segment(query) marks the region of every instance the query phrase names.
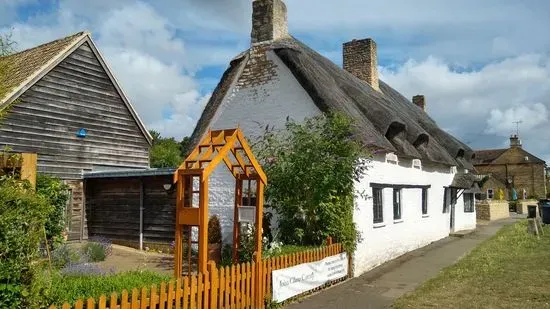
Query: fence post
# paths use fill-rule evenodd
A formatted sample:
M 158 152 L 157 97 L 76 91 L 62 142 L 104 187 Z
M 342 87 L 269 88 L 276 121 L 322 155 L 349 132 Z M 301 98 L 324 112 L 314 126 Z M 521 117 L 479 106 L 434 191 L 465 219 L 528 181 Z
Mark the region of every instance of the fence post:
M 203 304 L 208 308 L 213 309 L 217 309 L 218 299 L 218 287 L 219 283 L 218 276 L 218 272 L 216 264 L 214 261 L 209 261 L 208 264 L 208 271 L 210 278 L 210 291 L 209 304 Z
M 329 246 L 333 244 L 333 241 L 331 236 L 328 236 L 326 240 L 326 245 Z

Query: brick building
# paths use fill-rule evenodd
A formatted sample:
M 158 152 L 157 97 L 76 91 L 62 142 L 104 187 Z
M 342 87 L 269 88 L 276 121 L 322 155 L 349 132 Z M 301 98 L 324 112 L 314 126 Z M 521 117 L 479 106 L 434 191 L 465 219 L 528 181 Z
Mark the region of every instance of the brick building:
M 475 151 L 474 166 L 478 173 L 484 175 L 489 175 L 495 181 L 489 181 L 484 184 L 482 190 L 489 196 L 495 194 L 499 188 L 493 188 L 495 182 L 503 184 L 509 194 L 505 198 L 510 198 L 514 188 L 517 193 L 518 199 L 535 197 L 542 198 L 546 196 L 545 173 L 546 162 L 541 159 L 528 152 L 522 148 L 521 141 L 517 135 L 510 136 L 510 147 L 506 149 L 499 149 L 479 150 Z

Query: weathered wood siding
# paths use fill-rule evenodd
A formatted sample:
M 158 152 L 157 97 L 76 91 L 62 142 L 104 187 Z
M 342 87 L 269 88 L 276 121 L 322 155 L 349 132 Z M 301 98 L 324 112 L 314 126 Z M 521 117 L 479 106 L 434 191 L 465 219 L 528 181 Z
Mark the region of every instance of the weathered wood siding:
M 111 168 L 149 167 L 149 145 L 146 138 L 88 44 L 84 43 L 56 67 L 22 95 L 19 101 L 14 104 L 0 126 L 0 146 L 7 145 L 17 152 L 38 152 L 38 171 L 66 179 L 80 179 L 83 171 Z M 80 138 L 75 135 L 80 128 L 88 130 L 86 138 Z
M 140 211 L 140 186 L 143 185 L 143 230 L 145 243 L 169 243 L 174 239 L 176 192 L 168 193 L 164 190 L 163 184 L 172 182 L 172 176 L 148 176 L 146 177 L 86 179 L 86 209 L 88 230 L 89 236 L 103 236 L 120 243 L 136 245 L 139 241 Z

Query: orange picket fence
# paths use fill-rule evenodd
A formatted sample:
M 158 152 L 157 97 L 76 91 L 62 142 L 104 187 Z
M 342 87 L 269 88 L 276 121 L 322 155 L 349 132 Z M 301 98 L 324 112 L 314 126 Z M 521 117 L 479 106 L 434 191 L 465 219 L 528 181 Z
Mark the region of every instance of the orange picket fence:
M 120 296 L 114 292 L 109 298 L 104 295 L 97 300 L 91 298 L 85 301 L 80 299 L 73 305 L 66 303 L 60 308 L 65 309 L 89 309 L 93 308 L 106 309 L 147 309 L 151 308 L 168 309 L 222 309 L 229 308 L 233 309 L 264 308 L 266 302 L 270 301 L 272 294 L 272 271 L 290 267 L 304 263 L 315 262 L 343 252 L 341 244 L 330 244 L 326 246 L 319 248 L 278 257 L 263 259 L 261 263 L 245 263 L 219 268 L 218 269 L 213 261 L 208 264 L 208 272 L 196 275 L 182 277 L 174 282 L 167 283 L 161 283 L 159 288 L 154 285 L 150 288 L 134 289 L 130 295 L 125 289 Z M 53 305 L 49 309 L 57 309 Z

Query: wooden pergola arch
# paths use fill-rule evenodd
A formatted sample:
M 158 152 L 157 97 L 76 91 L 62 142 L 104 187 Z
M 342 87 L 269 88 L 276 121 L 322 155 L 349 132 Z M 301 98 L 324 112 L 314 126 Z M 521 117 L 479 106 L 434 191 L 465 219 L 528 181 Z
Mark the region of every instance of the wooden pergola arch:
M 243 186 L 243 181 L 252 180 L 256 182 L 256 198 L 255 225 L 256 229 L 255 242 L 255 258 L 257 262 L 261 260 L 262 252 L 262 228 L 264 187 L 267 183 L 267 177 L 252 152 L 241 130 L 233 129 L 210 131 L 195 148 L 177 170 L 174 176 L 174 181 L 177 187 L 175 247 L 175 261 L 174 272 L 176 277 L 181 276 L 183 264 L 183 249 L 182 244 L 184 227 L 190 229 L 194 226 L 199 228 L 198 245 L 198 271 L 203 273 L 207 272 L 208 252 L 208 192 L 209 177 L 218 165 L 223 162 L 227 167 L 236 180 L 235 195 L 233 249 L 234 255 L 238 246 L 238 207 L 242 206 Z M 193 205 L 193 196 L 198 194 L 198 207 Z M 198 178 L 198 190 L 194 189 L 193 185 Z

